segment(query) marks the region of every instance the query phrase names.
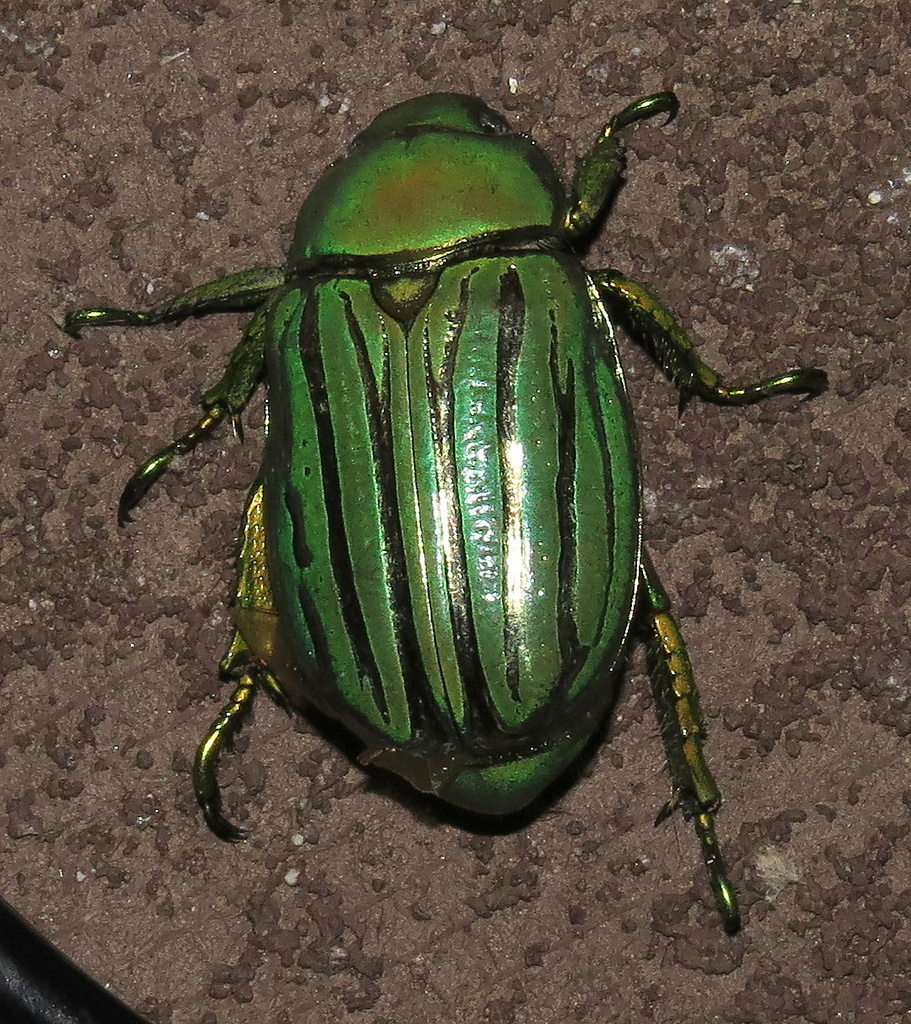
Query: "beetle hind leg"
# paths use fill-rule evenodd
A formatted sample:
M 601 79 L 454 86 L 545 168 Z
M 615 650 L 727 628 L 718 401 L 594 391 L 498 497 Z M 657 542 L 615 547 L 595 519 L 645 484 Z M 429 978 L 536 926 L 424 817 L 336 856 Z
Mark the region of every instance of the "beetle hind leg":
M 266 689 L 284 703 L 280 688 L 269 671 L 256 657 L 247 645 L 240 632 L 236 631 L 228 652 L 220 664 L 220 677 L 235 681 L 235 687 L 229 700 L 214 721 L 197 749 L 192 774 L 195 795 L 208 827 L 220 838 L 231 843 L 245 839 L 246 833 L 223 815 L 221 793 L 217 775 L 220 756 L 225 747 L 229 747 L 251 709 L 257 692 Z
M 217 772 L 220 754 L 240 729 L 258 690 L 265 689 L 282 704 L 287 703 L 280 685 L 264 660 L 278 658 L 277 622 L 265 558 L 263 488 L 258 482 L 251 490 L 245 511 L 233 612 L 237 628 L 228 651 L 220 665 L 220 676 L 235 683 L 231 698 L 216 718 L 197 750 L 193 771 L 193 783 L 197 801 L 210 828 L 217 836 L 228 841 L 237 841 L 245 837 L 243 831 L 224 818 Z
M 217 767 L 222 750 L 228 745 L 239 730 L 252 704 L 258 685 L 254 666 L 244 663 L 241 637 L 236 633 L 231 649 L 221 665 L 221 674 L 226 677 L 237 676 L 238 666 L 240 674 L 230 700 L 215 720 L 197 750 L 192 775 L 195 794 L 207 825 L 218 837 L 226 841 L 235 842 L 245 838 L 245 832 L 229 821 L 222 813 L 221 793 L 217 778 Z
M 647 554 L 643 551 L 640 571 L 643 602 L 642 623 L 649 640 L 650 674 L 661 732 L 673 785 L 673 796 L 656 818 L 657 825 L 679 808 L 687 820 L 692 821 L 696 830 L 715 903 L 726 931 L 731 935 L 739 929 L 740 920 L 737 895 L 728 878 L 714 826 L 714 817 L 721 804 L 721 795 L 704 757 L 703 742 L 705 731 L 699 701 L 699 696 L 684 640 L 670 608 L 670 601 Z
M 827 374 L 818 368 L 790 369 L 784 373 L 750 385 L 732 386 L 725 384 L 720 374 L 701 360 L 691 339 L 672 313 L 651 290 L 612 269 L 592 274 L 601 299 L 637 342 L 645 348 L 680 392 L 682 408 L 690 396 L 694 394 L 705 400 L 724 405 L 747 405 L 778 395 L 792 393 L 815 397 L 827 388 Z

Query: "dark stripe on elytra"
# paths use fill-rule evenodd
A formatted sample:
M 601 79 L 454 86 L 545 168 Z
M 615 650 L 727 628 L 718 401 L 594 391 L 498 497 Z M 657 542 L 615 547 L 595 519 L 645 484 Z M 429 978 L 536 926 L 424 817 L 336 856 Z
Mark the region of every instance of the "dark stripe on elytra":
M 598 345 L 604 350 L 610 341 L 605 336 L 605 329 L 597 322 L 593 310 L 582 341 L 582 379 L 597 440 L 597 448 L 601 455 L 606 494 L 604 513 L 607 521 L 605 532 L 608 557 L 608 573 L 613 577 L 615 550 L 615 525 L 613 476 L 611 462 L 611 451 L 601 410 L 601 397 L 597 379 L 596 362 L 606 362 L 605 352 L 595 350 Z M 605 620 L 609 610 L 606 598 L 610 588 L 605 584 L 605 599 L 600 610 L 598 623 L 593 640 L 594 647 L 599 644 L 603 633 Z
M 446 542 L 451 556 L 445 559 L 449 613 L 460 676 L 465 692 L 466 723 L 465 730 L 468 737 L 489 735 L 497 720 L 486 683 L 473 616 L 464 528 L 458 481 L 458 458 L 455 429 L 455 369 L 460 342 L 468 316 L 470 279 L 471 271 L 459 281 L 459 302 L 447 333 L 439 377 L 434 370 L 428 328 L 422 332 L 422 350 L 427 393 L 429 398 L 434 449 L 437 455 L 436 468 L 438 489 L 446 494 L 450 510 Z
M 585 660 L 587 650 L 580 647 L 577 628 L 578 574 L 576 500 L 576 397 L 575 364 L 571 358 L 567 360 L 565 390 L 560 384 L 560 338 L 555 309 L 549 310 L 551 339 L 549 366 L 558 424 L 557 449 L 558 467 L 555 490 L 560 551 L 558 562 L 557 608 L 556 612 L 561 670 L 557 693 L 569 691 Z
M 297 595 L 301 613 L 312 643 L 316 661 L 322 679 L 331 679 L 334 673 L 330 650 L 322 619 L 304 581 L 300 581 L 297 587 Z M 296 563 L 305 570 L 313 560 L 312 551 L 307 541 L 306 518 L 303 512 L 301 497 L 298 489 L 286 483 L 282 489 L 283 502 L 291 524 L 291 539 Z M 311 685 L 309 678 L 307 686 Z
M 508 453 L 511 446 L 518 438 L 516 402 L 516 372 L 524 337 L 526 314 L 525 297 L 516 267 L 512 266 L 500 278 L 500 289 L 497 301 L 499 319 L 497 343 L 496 392 L 496 409 L 502 497 L 504 546 L 508 537 L 521 535 L 523 512 L 521 498 L 515 487 L 511 486 Z M 504 558 L 503 574 L 504 598 L 504 646 L 506 683 L 515 702 L 521 704 L 519 660 L 520 632 L 522 625 L 510 613 L 507 591 L 508 587 L 508 564 Z
M 346 322 L 356 354 L 366 402 L 382 533 L 383 559 L 390 611 L 397 640 L 397 652 L 403 675 L 411 736 L 446 736 L 434 700 L 428 699 L 429 683 L 420 652 L 411 593 L 408 580 L 397 487 L 390 391 L 390 353 L 388 344 L 383 347 L 381 379 L 378 383 L 369 355 L 366 337 L 354 309 L 350 295 L 342 291 Z
M 281 448 L 286 454 L 286 462 L 279 477 L 279 488 L 281 499 L 290 522 L 290 538 L 294 563 L 299 569 L 298 579 L 302 579 L 306 571 L 313 564 L 314 554 L 309 539 L 300 491 L 294 484 L 291 469 L 294 453 L 291 443 L 291 401 L 274 402 L 270 432 L 277 437 L 283 435 L 284 443 Z M 305 584 L 300 582 L 297 588 L 298 601 L 302 617 L 312 645 L 314 655 L 321 677 L 330 679 L 333 668 L 331 656 L 322 618 L 319 614 Z M 311 297 L 307 294 L 304 298 L 304 317 Z M 286 327 L 284 331 L 291 331 L 292 327 Z
M 319 294 L 314 292 L 304 311 L 301 324 L 299 347 L 314 409 L 324 497 L 326 505 L 330 560 L 337 594 L 347 634 L 360 676 L 367 679 L 379 713 L 388 720 L 388 708 L 380 674 L 375 661 L 355 585 L 355 575 L 344 523 L 342 495 L 330 400 L 327 391 L 319 325 Z M 339 339 L 332 338 L 328 343 L 337 344 Z

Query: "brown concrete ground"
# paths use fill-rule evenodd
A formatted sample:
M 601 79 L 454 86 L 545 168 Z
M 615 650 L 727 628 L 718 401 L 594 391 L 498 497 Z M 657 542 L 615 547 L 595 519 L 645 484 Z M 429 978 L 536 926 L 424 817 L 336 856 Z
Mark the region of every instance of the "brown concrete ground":
M 438 1023 L 878 1024 L 906 1019 L 911 1002 L 908 549 L 911 320 L 907 311 L 911 188 L 909 3 L 708 0 L 686 16 L 660 1 L 445 5 L 377 0 L 197 0 L 4 0 L 0 5 L 2 365 L 2 593 L 0 597 L 0 891 L 68 953 L 158 1024 Z M 228 270 L 281 261 L 297 207 L 322 169 L 381 108 L 428 90 L 475 92 L 537 138 L 566 170 L 621 103 L 672 86 L 683 101 L 677 122 L 632 130 L 629 183 L 588 263 L 618 266 L 656 287 L 698 336 L 709 361 L 741 380 L 800 364 L 827 368 L 832 390 L 811 404 L 787 397 L 744 411 L 692 406 L 678 419 L 674 393 L 639 351 L 624 345 L 646 468 L 647 537 L 683 620 L 709 716 L 711 759 L 728 801 L 718 823 L 746 913 L 742 935 L 726 938 L 712 913 L 692 830 L 681 821 L 650 827 L 668 787 L 640 658 L 635 656 L 606 741 L 578 783 L 528 826 L 508 834 L 473 834 L 362 773 L 311 728 L 262 701 L 223 773 L 229 804 L 252 838 L 229 848 L 204 831 L 186 772 L 195 744 L 223 698 L 214 670 L 227 636 L 226 604 L 242 498 L 256 467 L 258 403 L 243 448 L 226 433 L 167 477 L 125 531 L 115 525 L 116 499 L 135 462 L 193 422 L 197 395 L 217 378 L 242 322 L 234 317 L 142 332 L 115 329 L 68 341 L 53 323 L 66 309 L 95 302 L 143 305 Z

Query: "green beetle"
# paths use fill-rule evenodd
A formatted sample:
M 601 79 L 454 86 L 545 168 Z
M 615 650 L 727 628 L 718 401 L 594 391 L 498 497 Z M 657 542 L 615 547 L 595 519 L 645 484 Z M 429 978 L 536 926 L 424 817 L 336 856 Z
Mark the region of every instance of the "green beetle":
M 68 313 L 64 328 L 73 335 L 91 325 L 147 325 L 223 311 L 254 311 L 221 381 L 202 397 L 205 415 L 195 428 L 139 467 L 119 504 L 121 523 L 175 456 L 188 452 L 228 417 L 235 422 L 259 383 L 268 387 L 268 419 L 262 467 L 246 507 L 234 604 L 235 636 L 220 670 L 237 688 L 198 751 L 193 782 L 207 822 L 224 839 L 242 836 L 222 815 L 216 761 L 260 687 L 297 709 L 315 708 L 341 723 L 365 746 L 360 760 L 395 772 L 420 790 L 482 815 L 503 815 L 526 807 L 567 769 L 601 725 L 616 693 L 614 679 L 634 623 L 650 643 L 652 683 L 674 791 L 658 820 L 679 808 L 696 826 L 715 900 L 727 931 L 739 927 L 737 901 L 719 853 L 713 822 L 721 797 L 702 753 L 703 724 L 689 658 L 665 593 L 641 542 L 640 486 L 634 430 L 613 327 L 619 321 L 648 349 L 682 394 L 736 406 L 784 393 L 819 394 L 827 383 L 819 369 L 793 370 L 750 387 L 730 388 L 698 358 L 679 323 L 650 291 L 613 270 L 587 271 L 578 258 L 615 197 L 626 161 L 616 133 L 642 119 L 679 110 L 675 94 L 664 92 L 639 99 L 613 118 L 579 164 L 569 197 L 545 152 L 478 99 L 437 93 L 408 101 L 381 114 L 322 176 L 300 211 L 287 264 L 228 275 L 145 312 L 95 308 Z

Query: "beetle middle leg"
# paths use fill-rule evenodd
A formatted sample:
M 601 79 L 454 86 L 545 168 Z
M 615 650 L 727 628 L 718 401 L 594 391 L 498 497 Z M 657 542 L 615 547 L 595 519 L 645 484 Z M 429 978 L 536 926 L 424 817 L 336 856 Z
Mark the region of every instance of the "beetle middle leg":
M 118 523 L 123 525 L 130 520 L 130 513 L 176 457 L 187 454 L 212 434 L 225 418 L 230 418 L 238 436 L 242 436 L 240 415 L 262 378 L 264 353 L 264 335 L 271 303 L 266 302 L 283 283 L 283 268 L 260 267 L 227 276 L 197 287 L 145 312 L 109 308 L 77 310 L 66 315 L 64 330 L 75 338 L 87 326 L 147 326 L 215 313 L 257 310 L 245 330 L 241 341 L 232 352 L 222 379 L 204 394 L 201 401 L 205 414 L 191 430 L 147 459 L 133 474 L 122 493 L 118 510 Z
M 694 394 L 705 400 L 724 405 L 747 405 L 781 394 L 794 393 L 815 397 L 827 388 L 827 374 L 819 369 L 791 369 L 782 374 L 749 385 L 733 386 L 725 384 L 720 374 L 701 360 L 691 339 L 673 314 L 651 290 L 614 270 L 604 270 L 592 275 L 602 300 L 614 316 L 651 355 L 681 394 L 681 408 L 690 396 Z
M 230 418 L 236 435 L 242 439 L 243 434 L 240 416 L 262 378 L 264 355 L 264 336 L 268 313 L 266 308 L 257 311 L 245 330 L 242 339 L 232 352 L 222 379 L 202 396 L 201 403 L 205 412 L 199 422 L 185 434 L 157 452 L 138 467 L 127 483 L 122 493 L 118 509 L 118 523 L 123 525 L 130 520 L 130 512 L 165 471 L 174 458 L 188 454 L 202 441 L 208 438 L 226 418 Z
M 703 740 L 705 731 L 697 687 L 683 637 L 671 610 L 670 602 L 647 553 L 643 550 L 640 570 L 641 600 L 640 625 L 648 639 L 650 674 L 660 729 L 673 785 L 673 795 L 655 820 L 657 825 L 679 808 L 686 819 L 693 822 L 698 836 L 714 899 L 726 931 L 731 935 L 739 929 L 740 919 L 736 893 L 728 879 L 714 827 L 714 816 L 721 804 L 721 794 L 704 757 Z
M 705 364 L 697 355 L 692 341 L 672 313 L 652 291 L 614 270 L 603 270 L 592 275 L 601 298 L 615 316 L 650 353 L 680 391 L 682 405 L 692 393 L 717 404 L 740 405 L 753 403 L 778 394 L 793 393 L 816 396 L 827 387 L 827 375 L 819 369 L 794 369 L 755 384 L 735 387 L 726 385 L 718 372 Z M 583 248 L 610 207 L 622 181 L 626 163 L 625 148 L 617 136 L 620 131 L 639 121 L 661 114 L 673 120 L 680 106 L 674 93 L 664 92 L 644 97 L 630 104 L 608 122 L 594 146 L 579 160 L 563 224 L 568 240 L 577 248 Z

